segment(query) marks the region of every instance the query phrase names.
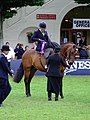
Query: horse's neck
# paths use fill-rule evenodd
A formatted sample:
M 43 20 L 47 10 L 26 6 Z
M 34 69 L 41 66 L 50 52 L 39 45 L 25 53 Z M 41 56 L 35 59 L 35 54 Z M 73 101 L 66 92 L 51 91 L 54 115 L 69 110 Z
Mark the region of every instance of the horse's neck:
M 63 46 L 62 45 L 61 54 L 63 58 L 66 58 L 67 56 L 67 52 L 69 52 L 69 51 L 72 46 L 72 44 L 67 44 Z
M 66 57 L 67 49 L 67 48 L 63 49 L 62 48 L 61 53 L 62 57 L 65 58 Z

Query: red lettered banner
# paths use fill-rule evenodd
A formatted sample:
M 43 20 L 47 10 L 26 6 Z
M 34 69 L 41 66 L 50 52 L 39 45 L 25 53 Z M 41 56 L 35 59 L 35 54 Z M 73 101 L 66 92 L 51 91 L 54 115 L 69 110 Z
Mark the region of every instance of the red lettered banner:
M 55 20 L 56 18 L 56 14 L 37 14 L 36 17 L 36 19 L 51 19 Z

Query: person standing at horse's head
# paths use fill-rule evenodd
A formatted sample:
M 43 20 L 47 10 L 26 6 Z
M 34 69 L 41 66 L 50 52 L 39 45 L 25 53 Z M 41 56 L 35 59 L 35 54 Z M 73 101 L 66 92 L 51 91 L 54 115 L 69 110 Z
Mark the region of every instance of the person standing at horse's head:
M 51 101 L 52 99 L 52 93 L 55 93 L 55 101 L 58 101 L 59 93 L 62 99 L 63 98 L 62 87 L 61 89 L 62 85 L 62 80 L 64 73 L 61 72 L 61 68 L 63 64 L 64 67 L 69 67 L 67 64 L 60 55 L 60 50 L 62 50 L 58 47 L 57 46 L 54 50 L 55 53 L 49 56 L 47 63 L 47 67 L 48 67 L 46 74 L 47 80 L 47 89 L 48 97 L 48 101 Z
M 48 57 L 51 50 L 50 48 L 52 47 L 51 44 L 51 40 L 49 38 L 48 34 L 46 30 L 46 23 L 45 22 L 41 22 L 39 25 L 39 26 L 38 30 L 35 31 L 31 38 L 31 39 L 33 42 L 37 42 L 36 52 L 37 51 L 40 53 L 44 53 L 45 58 L 47 58 Z M 45 47 L 45 52 L 44 50 Z M 49 49 L 48 50 L 48 48 L 49 48 Z M 47 49 L 47 50 L 46 51 L 46 49 Z

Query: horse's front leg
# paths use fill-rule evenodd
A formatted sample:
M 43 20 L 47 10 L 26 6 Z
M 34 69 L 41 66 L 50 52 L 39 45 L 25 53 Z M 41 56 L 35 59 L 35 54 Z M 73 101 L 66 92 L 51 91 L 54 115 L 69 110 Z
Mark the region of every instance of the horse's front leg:
M 62 90 L 63 84 L 63 77 L 60 77 L 60 95 L 62 99 L 64 98 L 63 93 L 63 88 Z

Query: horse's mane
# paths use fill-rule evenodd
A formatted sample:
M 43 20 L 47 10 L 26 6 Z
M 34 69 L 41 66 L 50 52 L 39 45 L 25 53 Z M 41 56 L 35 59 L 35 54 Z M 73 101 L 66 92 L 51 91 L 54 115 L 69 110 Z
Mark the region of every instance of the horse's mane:
M 61 47 L 63 47 L 69 45 L 76 45 L 72 42 L 68 42 L 61 45 Z

